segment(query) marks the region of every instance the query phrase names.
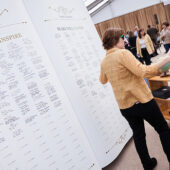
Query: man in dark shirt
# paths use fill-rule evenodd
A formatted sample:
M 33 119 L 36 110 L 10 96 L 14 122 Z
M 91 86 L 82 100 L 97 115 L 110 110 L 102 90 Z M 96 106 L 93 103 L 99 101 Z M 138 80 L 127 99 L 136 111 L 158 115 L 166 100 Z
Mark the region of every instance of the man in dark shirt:
M 149 24 L 148 26 L 147 33 L 151 38 L 151 39 L 153 42 L 155 49 L 155 54 L 158 55 L 157 50 L 156 52 L 157 41 L 158 33 L 158 29 L 152 26 L 152 28 Z

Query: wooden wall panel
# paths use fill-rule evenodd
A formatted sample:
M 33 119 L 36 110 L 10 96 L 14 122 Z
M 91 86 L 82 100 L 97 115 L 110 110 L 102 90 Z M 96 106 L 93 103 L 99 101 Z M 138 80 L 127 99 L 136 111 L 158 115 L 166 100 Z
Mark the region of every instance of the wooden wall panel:
M 164 6 L 163 3 L 161 3 L 159 4 L 153 5 L 153 6 L 142 9 L 134 12 L 128 13 L 128 14 L 105 21 L 98 24 L 96 24 L 96 28 L 98 31 L 98 33 L 100 29 L 100 37 L 102 36 L 106 29 L 110 27 L 123 28 L 125 32 L 130 31 L 134 31 L 134 26 L 138 24 L 139 28 L 144 28 L 146 32 L 147 28 L 148 23 L 149 24 L 152 25 L 156 25 L 155 22 L 154 18 L 154 14 L 157 14 L 159 25 L 158 23 L 157 28 L 161 29 L 161 24 L 165 21 L 169 21 L 170 19 L 170 5 Z
M 155 11 L 154 6 L 151 7 L 145 8 L 146 19 L 147 18 L 147 23 L 151 25 L 155 25 L 154 14 L 157 14 L 157 12 Z M 158 19 L 159 19 L 159 18 Z M 159 20 L 158 20 L 159 21 Z
M 135 13 L 136 12 L 131 12 L 133 13 L 129 13 L 129 15 L 124 15 L 124 24 L 122 28 L 126 29 L 124 30 L 127 31 L 134 30 L 134 26 L 138 25 L 138 19 Z
M 103 34 L 107 28 L 112 27 L 114 26 L 109 24 L 111 23 L 107 22 L 105 23 L 100 23 L 96 25 L 98 25 L 97 30 L 99 33 L 100 31 L 100 37 L 104 36 L 103 35 Z
M 148 23 L 145 10 L 140 10 L 136 12 L 136 14 L 138 22 L 138 27 L 141 28 L 142 28 L 146 29 L 148 24 Z
M 97 23 L 97 25 L 95 25 L 97 31 L 100 37 L 102 36 L 101 29 L 100 31 L 100 27 Z
M 170 4 L 168 5 L 166 5 L 165 8 L 166 15 L 169 23 L 170 23 Z
M 162 23 L 168 20 L 167 15 L 166 17 L 165 6 L 162 4 L 158 5 L 160 6 L 156 6 L 154 5 L 151 11 L 152 11 L 152 16 L 154 11 L 154 14 L 157 14 L 159 23 L 159 26 L 158 24 L 160 31 L 161 29 L 161 27 Z

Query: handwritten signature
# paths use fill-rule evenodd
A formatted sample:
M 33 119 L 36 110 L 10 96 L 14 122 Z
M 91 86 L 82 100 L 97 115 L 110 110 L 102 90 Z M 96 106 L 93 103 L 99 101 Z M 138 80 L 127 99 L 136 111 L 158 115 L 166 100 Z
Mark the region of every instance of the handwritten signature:
M 8 10 L 7 9 L 3 9 L 0 13 L 0 17 L 1 16 L 6 12 L 8 12 Z

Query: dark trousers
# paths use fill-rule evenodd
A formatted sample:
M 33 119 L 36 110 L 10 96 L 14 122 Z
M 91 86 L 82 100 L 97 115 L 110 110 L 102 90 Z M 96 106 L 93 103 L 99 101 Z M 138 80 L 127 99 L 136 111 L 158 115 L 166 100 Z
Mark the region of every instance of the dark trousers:
M 130 48 L 130 50 L 135 57 L 136 57 L 137 51 L 136 52 L 136 47 L 132 47 L 134 48 Z
M 143 60 L 144 60 L 146 65 L 150 65 L 151 63 L 150 57 L 151 58 L 146 48 L 142 48 L 141 50 L 143 58 Z
M 164 46 L 166 53 L 168 52 L 170 48 L 170 44 L 164 44 Z
M 147 148 L 145 136 L 146 136 L 145 132 L 144 121 L 145 120 L 151 124 L 149 125 L 152 125 L 159 135 L 163 148 L 164 151 L 167 156 L 169 163 L 170 161 L 170 129 L 161 112 L 155 100 L 153 98 L 152 100 L 148 102 L 143 104 L 141 103 L 136 104 L 130 108 L 126 109 L 121 109 L 121 112 L 128 122 L 133 132 L 133 135 L 135 146 L 139 156 L 144 168 L 147 168 L 148 163 L 149 165 L 150 159 L 151 159 Z
M 157 55 L 158 55 L 157 50 L 157 45 L 158 47 L 157 42 L 157 37 L 151 38 L 152 41 L 154 46 L 155 51 L 153 55 L 150 57 L 153 57 Z

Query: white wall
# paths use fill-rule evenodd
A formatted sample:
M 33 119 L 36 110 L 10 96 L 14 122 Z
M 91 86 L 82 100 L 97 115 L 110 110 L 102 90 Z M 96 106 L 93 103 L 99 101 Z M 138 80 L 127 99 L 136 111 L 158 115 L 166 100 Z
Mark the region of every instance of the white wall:
M 163 0 L 165 5 L 166 5 L 170 4 L 170 0 Z
M 157 4 L 163 1 L 170 1 L 168 0 L 113 0 L 111 4 L 108 5 L 93 16 L 92 15 L 92 19 L 95 24 L 112 18 L 126 14 L 143 8 Z

